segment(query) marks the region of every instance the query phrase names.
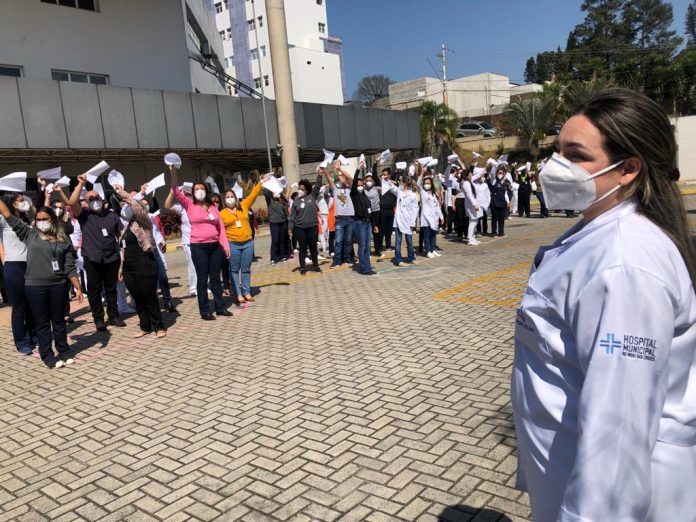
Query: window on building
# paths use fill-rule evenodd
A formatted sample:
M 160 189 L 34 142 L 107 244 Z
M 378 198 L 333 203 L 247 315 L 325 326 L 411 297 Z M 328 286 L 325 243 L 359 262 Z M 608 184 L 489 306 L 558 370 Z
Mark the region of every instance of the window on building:
M 229 62 L 228 58 L 224 58 L 224 67 L 226 70 L 229 66 Z
M 263 27 L 263 16 L 259 16 L 258 19 L 258 25 L 260 28 Z
M 23 75 L 22 71 L 22 67 L 18 66 L 6 65 L 0 65 L 0 76 L 22 77 Z
M 52 79 L 59 81 L 67 81 L 81 83 L 88 83 L 102 85 L 107 85 L 109 82 L 109 76 L 102 74 L 56 70 L 52 70 Z
M 324 34 L 326 33 L 326 25 L 327 24 L 319 22 L 321 23 L 318 23 L 318 27 L 319 33 Z
M 227 28 L 225 31 L 225 39 L 230 40 L 231 40 L 232 37 L 231 32 L 231 28 Z
M 269 86 L 269 77 L 268 75 L 264 75 L 264 82 L 265 86 Z
M 266 47 L 265 45 L 260 47 L 261 52 L 261 56 L 265 57 L 266 55 Z
M 217 2 L 219 3 L 215 3 L 215 7 L 216 13 L 222 13 L 223 11 L 223 7 L 222 2 Z
M 252 50 L 250 51 L 252 60 L 257 60 L 258 58 L 258 51 L 255 47 L 254 49 L 250 49 Z
M 233 93 L 233 89 L 231 85 L 227 85 L 227 91 L 229 95 L 232 95 Z
M 254 78 L 254 80 L 255 88 L 258 89 L 261 87 L 261 79 L 259 78 Z
M 229 59 L 230 67 L 234 67 L 234 56 L 231 56 Z
M 316 0 L 317 5 L 321 6 L 322 4 L 323 6 L 323 0 Z
M 255 24 L 253 18 L 252 20 L 248 20 L 248 27 L 249 31 L 251 31 L 255 29 Z
M 219 34 L 221 38 L 223 41 L 226 40 L 225 31 L 223 30 L 224 31 L 219 31 Z
M 86 10 L 97 11 L 96 4 L 96 0 L 40 0 L 44 3 L 77 8 Z

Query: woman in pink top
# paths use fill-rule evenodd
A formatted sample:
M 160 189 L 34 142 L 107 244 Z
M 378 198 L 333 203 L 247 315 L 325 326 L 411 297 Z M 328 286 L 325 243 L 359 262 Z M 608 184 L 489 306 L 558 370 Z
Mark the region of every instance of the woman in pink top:
M 170 166 L 172 192 L 187 214 L 191 225 L 190 240 L 191 257 L 196 271 L 197 279 L 197 296 L 201 318 L 205 320 L 214 320 L 207 294 L 208 280 L 213 295 L 215 311 L 218 316 L 232 316 L 231 312 L 226 309 L 223 297 L 220 276 L 222 267 L 225 257 L 229 258 L 230 253 L 225 231 L 218 209 L 211 201 L 207 185 L 203 183 L 194 183 L 193 188 L 193 200 L 188 199 L 179 188 L 177 170 L 175 166 Z

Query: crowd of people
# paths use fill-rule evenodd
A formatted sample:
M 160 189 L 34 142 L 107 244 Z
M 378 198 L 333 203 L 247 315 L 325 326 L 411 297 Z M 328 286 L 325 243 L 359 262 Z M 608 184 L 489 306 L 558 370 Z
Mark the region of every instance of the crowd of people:
M 254 239 L 258 227 L 252 207 L 261 194 L 266 199 L 271 237 L 270 264 L 277 264 L 298 257 L 299 273 L 321 272 L 320 261 L 331 258 L 330 269 L 351 264 L 359 275 L 375 275 L 371 257 L 383 258 L 393 246 L 395 266 L 416 262 L 416 253 L 430 259 L 443 255 L 437 244 L 439 232 L 451 240 L 479 246 L 478 236 L 487 235 L 489 217 L 492 236 L 504 236 L 504 222 L 515 214 L 530 216 L 530 197 L 535 191 L 541 202 L 541 217 L 547 215 L 541 190 L 530 165 L 509 165 L 504 157 L 488 160 L 485 167 L 474 163 L 467 169 L 457 156 L 450 156 L 443 173 L 436 172 L 437 162 L 430 157 L 392 168 L 375 162 L 370 170 L 362 156 L 357 170 L 350 174 L 341 160 L 322 162 L 313 183 L 308 178 L 289 185 L 281 172 L 252 175 L 245 191 L 237 184 L 221 193 L 213 182 L 179 183 L 177 164 L 168 165 L 171 186 L 163 207 L 181 217 L 181 245 L 186 258 L 189 294 L 197 297 L 200 318 L 207 321 L 232 315 L 224 300 L 229 295 L 237 304 L 252 303 L 251 270 L 255 257 Z M 19 354 L 31 355 L 36 348 L 47 367 L 58 368 L 74 363 L 66 338 L 72 297 L 81 303 L 85 293 L 96 331 L 126 327 L 123 317 L 136 312 L 139 324 L 135 339 L 153 333 L 157 339 L 167 336 L 162 312 L 175 313 L 167 273 L 165 232 L 160 219 L 160 205 L 147 184 L 127 192 L 121 173 L 116 173 L 109 198 L 82 173 L 68 195 L 62 186 L 37 177 L 39 206 L 23 191 L 6 192 L 0 205 L 0 255 L 3 271 L 3 296 L 11 306 L 13 341 Z M 412 237 L 418 231 L 418 243 Z

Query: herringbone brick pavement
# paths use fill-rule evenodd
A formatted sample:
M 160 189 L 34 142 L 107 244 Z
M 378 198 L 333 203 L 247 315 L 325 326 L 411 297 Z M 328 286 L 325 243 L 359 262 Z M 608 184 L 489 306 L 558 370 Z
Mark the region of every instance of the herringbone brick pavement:
M 422 261 L 410 268 L 394 268 L 386 259 L 375 263 L 380 274 L 369 279 L 343 269 L 300 277 L 296 264 L 268 265 L 268 240 L 259 241 L 256 252 L 266 258 L 253 266 L 253 285 L 258 288 L 257 303 L 233 309 L 235 316 L 210 323 L 200 321 L 194 298 L 187 297 L 182 253 L 169 254 L 170 273 L 181 315 L 168 317 L 169 335 L 164 341 L 149 337 L 133 341 L 138 322 L 130 317 L 127 328 L 96 334 L 87 314 L 82 314 L 70 334 L 80 352 L 74 366 L 49 372 L 38 359 L 15 356 L 9 327 L 0 325 L 0 370 L 0 520 L 24 521 L 275 520 L 423 520 L 462 521 L 529 520 L 527 496 L 513 489 L 516 458 L 509 389 L 514 313 L 525 282 L 528 262 L 538 245 L 549 242 L 572 222 L 555 216 L 550 220 L 516 219 L 507 222 L 509 236 L 473 248 L 439 239 L 445 254 L 443 258 Z

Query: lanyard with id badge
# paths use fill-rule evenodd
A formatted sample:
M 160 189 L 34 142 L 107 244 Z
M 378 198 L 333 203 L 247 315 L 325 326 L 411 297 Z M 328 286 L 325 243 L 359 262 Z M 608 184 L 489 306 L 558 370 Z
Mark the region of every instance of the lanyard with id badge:
M 58 245 L 50 241 L 49 242 L 49 247 L 51 251 L 52 255 L 51 267 L 52 267 L 53 272 L 60 272 L 61 268 L 59 262 L 57 258 Z

